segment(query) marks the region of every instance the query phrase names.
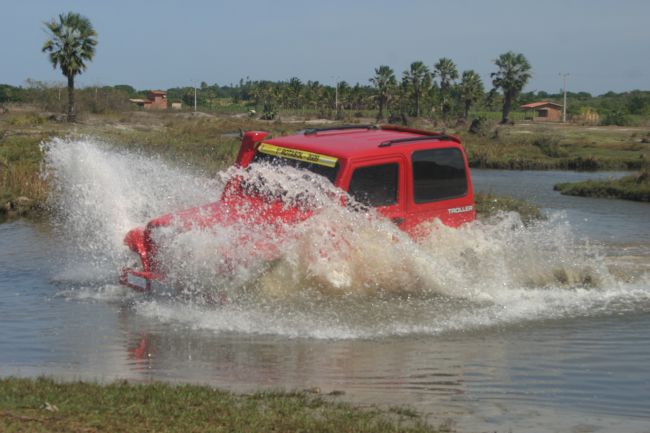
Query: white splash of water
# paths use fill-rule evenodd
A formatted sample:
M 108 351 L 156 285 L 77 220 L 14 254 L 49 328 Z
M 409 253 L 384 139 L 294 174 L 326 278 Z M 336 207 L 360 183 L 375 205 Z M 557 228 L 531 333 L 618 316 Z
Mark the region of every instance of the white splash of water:
M 157 158 L 147 157 L 137 153 L 113 150 L 109 145 L 89 136 L 79 140 L 56 138 L 43 144 L 44 160 L 44 174 L 49 180 L 51 194 L 48 204 L 56 214 L 56 219 L 62 239 L 70 244 L 79 265 L 70 264 L 61 274 L 68 274 L 73 278 L 80 278 L 84 275 L 91 280 L 96 276 L 114 272 L 116 263 L 125 260 L 126 250 L 123 245 L 123 239 L 126 232 L 132 228 L 142 224 L 154 216 L 200 203 L 214 201 L 221 195 L 222 183 L 217 179 L 206 178 L 169 165 Z
M 175 297 L 144 299 L 136 303 L 136 311 L 147 317 L 217 332 L 237 332 L 319 338 L 370 338 L 389 335 L 428 334 L 568 317 L 650 310 L 650 279 L 646 274 L 623 280 L 609 271 L 601 249 L 577 238 L 560 214 L 528 227 L 514 213 L 452 229 L 433 221 L 427 227 L 430 234 L 417 242 L 374 213 L 341 206 L 341 193 L 323 179 L 294 170 L 259 165 L 244 172 L 230 168 L 213 180 L 170 165 L 159 159 L 114 149 L 93 139 L 73 140 L 56 139 L 44 145 L 47 170 L 54 188 L 50 203 L 57 212 L 61 236 L 71 244 L 73 261 L 83 258 L 83 265 L 70 265 L 60 278 L 73 282 L 83 280 L 84 273 L 115 279 L 128 254 L 121 242 L 126 231 L 158 215 L 217 200 L 226 181 L 240 175 L 256 191 L 314 209 L 314 216 L 299 224 L 283 226 L 281 231 L 246 220 L 228 227 L 198 228 L 167 237 L 161 255 L 171 280 L 180 291 L 209 294 L 187 302 Z M 260 243 L 270 244 L 280 252 L 270 261 L 260 257 L 257 250 Z M 227 299 L 225 306 L 202 304 L 201 299 Z

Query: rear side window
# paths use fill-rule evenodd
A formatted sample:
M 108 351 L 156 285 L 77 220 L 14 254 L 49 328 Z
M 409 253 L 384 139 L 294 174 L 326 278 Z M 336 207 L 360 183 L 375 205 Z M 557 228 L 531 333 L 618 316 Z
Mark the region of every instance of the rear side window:
M 467 183 L 464 160 L 461 151 L 455 148 L 447 148 L 445 149 L 432 149 L 413 152 L 412 158 L 414 197 L 415 203 L 424 203 L 464 196 L 467 192 Z
M 391 205 L 397 203 L 398 173 L 399 169 L 397 163 L 392 163 L 388 164 L 378 165 L 357 168 L 353 173 L 350 183 L 348 193 L 359 202 L 368 206 L 375 207 Z

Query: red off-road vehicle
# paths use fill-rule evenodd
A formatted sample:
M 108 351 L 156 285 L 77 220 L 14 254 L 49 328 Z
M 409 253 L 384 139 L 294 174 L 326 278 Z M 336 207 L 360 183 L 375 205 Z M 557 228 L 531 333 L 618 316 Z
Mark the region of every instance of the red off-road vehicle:
M 377 209 L 377 213 L 387 218 L 412 236 L 418 237 L 418 226 L 423 222 L 438 219 L 446 225 L 455 227 L 475 219 L 474 194 L 466 156 L 459 139 L 452 135 L 388 125 L 354 125 L 316 129 L 309 129 L 300 134 L 269 139 L 268 132 L 250 131 L 244 134 L 236 163 L 241 168 L 252 167 L 257 163 L 271 163 L 281 168 L 286 165 L 323 176 L 339 189 L 347 192 L 349 201 Z M 211 229 L 230 226 L 243 222 L 266 231 L 273 226 L 275 240 L 279 227 L 300 223 L 312 216 L 314 211 L 301 206 L 287 205 L 280 196 L 268 197 L 245 185 L 235 177 L 227 183 L 220 201 L 153 219 L 143 227 L 134 229 L 127 233 L 124 242 L 134 252 L 138 254 L 142 263 L 142 269 L 124 268 L 120 277 L 120 283 L 139 291 L 150 291 L 152 280 L 163 280 L 166 274 L 157 259 L 158 249 L 155 233 L 160 230 L 170 230 L 175 233 L 196 229 Z M 258 235 L 253 251 L 272 259 L 274 252 L 273 246 L 261 244 Z

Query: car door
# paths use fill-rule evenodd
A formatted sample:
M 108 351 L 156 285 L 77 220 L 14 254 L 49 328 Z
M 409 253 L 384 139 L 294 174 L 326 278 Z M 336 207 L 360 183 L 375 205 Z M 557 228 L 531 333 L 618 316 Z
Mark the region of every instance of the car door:
M 407 217 L 405 229 L 410 231 L 422 222 L 437 219 L 450 226 L 458 226 L 463 223 L 474 219 L 475 215 L 472 186 L 466 160 L 461 150 L 455 147 L 443 147 L 439 148 L 422 149 L 412 152 L 408 173 L 410 179 L 407 200 Z
M 343 189 L 347 190 L 349 195 L 363 205 L 376 208 L 380 214 L 392 220 L 395 224 L 400 225 L 404 222 L 406 189 L 405 174 L 406 159 L 401 155 L 395 155 L 376 158 L 364 158 L 350 161 L 350 168 L 347 172 L 347 176 L 342 181 Z

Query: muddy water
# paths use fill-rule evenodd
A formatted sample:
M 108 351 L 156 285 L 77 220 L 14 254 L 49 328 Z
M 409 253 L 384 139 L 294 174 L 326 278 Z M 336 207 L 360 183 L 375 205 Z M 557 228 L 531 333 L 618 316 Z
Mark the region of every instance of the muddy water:
M 48 162 L 57 190 L 52 202 L 58 216 L 48 224 L 17 222 L 0 225 L 0 375 L 33 375 L 45 373 L 66 378 L 160 380 L 204 383 L 240 391 L 267 388 L 319 388 L 322 392 L 345 391 L 341 398 L 363 404 L 410 405 L 429 415 L 434 424 L 451 419 L 459 431 L 648 431 L 650 424 L 650 304 L 648 204 L 561 197 L 549 188 L 555 182 L 589 176 L 581 173 L 474 171 L 476 189 L 525 197 L 543 206 L 551 219 L 533 227 L 523 227 L 512 214 L 457 230 L 434 229 L 430 237 L 416 243 L 400 236 L 393 228 L 364 215 L 362 231 L 358 217 L 343 210 L 329 211 L 326 185 L 312 192 L 326 217 L 299 230 L 272 266 L 242 264 L 226 282 L 211 271 L 219 258 L 192 256 L 190 246 L 215 253 L 231 240 L 222 233 L 191 233 L 169 248 L 169 257 L 177 261 L 179 281 L 196 290 L 214 290 L 227 295 L 229 302 L 219 306 L 201 302 L 201 297 L 161 293 L 151 296 L 134 295 L 114 284 L 115 273 L 129 259 L 121 244 L 122 232 L 154 215 L 213 198 L 223 185 L 223 177 L 207 178 L 141 155 L 119 153 L 105 144 L 90 141 L 50 143 Z M 337 236 L 355 241 L 327 249 Z M 256 173 L 272 184 L 275 173 Z M 314 247 L 319 254 L 317 264 L 304 258 L 314 256 Z M 322 227 L 333 220 L 335 226 L 324 233 Z

